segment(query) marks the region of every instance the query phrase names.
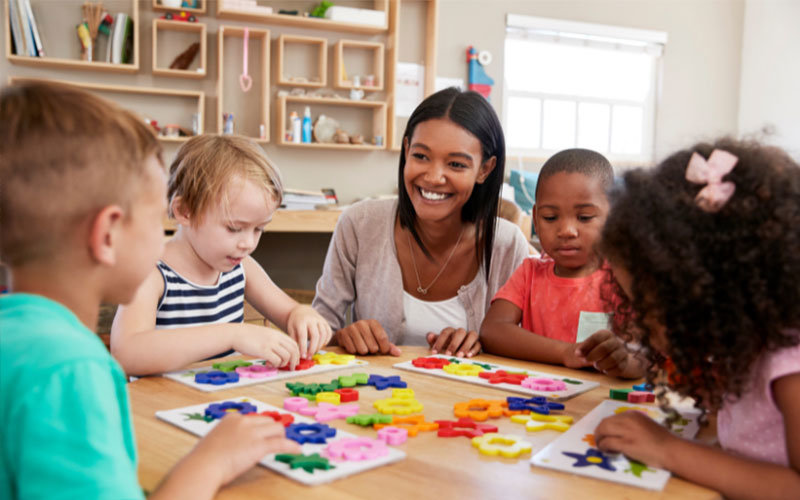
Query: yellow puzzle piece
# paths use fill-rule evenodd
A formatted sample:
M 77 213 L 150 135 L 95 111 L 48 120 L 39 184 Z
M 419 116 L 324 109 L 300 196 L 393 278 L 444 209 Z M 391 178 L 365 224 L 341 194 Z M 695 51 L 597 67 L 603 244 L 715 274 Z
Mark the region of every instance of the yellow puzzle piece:
M 392 390 L 392 398 L 405 399 L 409 398 L 413 399 L 415 396 L 413 389 L 407 388 L 396 388 Z
M 515 415 L 511 416 L 512 422 L 525 424 L 527 431 L 534 432 L 544 430 L 553 430 L 563 432 L 569 428 L 573 421 L 573 417 L 565 415 L 544 415 L 533 413 L 525 415 Z
M 423 412 L 423 406 L 420 402 L 413 398 L 397 398 L 394 397 L 375 401 L 373 405 L 381 414 L 404 415 L 415 413 Z
M 486 370 L 482 367 L 477 365 L 468 364 L 464 364 L 450 363 L 442 368 L 445 372 L 453 375 L 462 376 L 479 376 L 479 372 L 480 373 Z
M 341 396 L 339 393 L 331 392 L 321 392 L 316 394 L 316 400 L 318 403 L 321 402 L 329 403 L 335 405 L 339 405 L 341 401 Z
M 503 435 L 495 433 L 488 433 L 483 436 L 472 438 L 472 445 L 478 449 L 483 454 L 491 456 L 501 455 L 510 458 L 516 458 L 523 454 L 531 452 L 532 448 L 531 443 L 522 440 L 520 437 L 511 435 Z
M 348 364 L 355 359 L 355 356 L 350 354 L 340 354 L 331 352 L 327 352 L 323 354 L 315 354 L 312 359 L 318 364 L 322 365 L 329 364 L 345 365 Z

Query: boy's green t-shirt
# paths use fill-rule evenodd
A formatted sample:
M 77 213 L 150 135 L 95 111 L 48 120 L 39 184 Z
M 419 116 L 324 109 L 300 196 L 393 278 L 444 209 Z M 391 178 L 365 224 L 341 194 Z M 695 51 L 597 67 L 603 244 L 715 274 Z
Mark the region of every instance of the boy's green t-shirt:
M 70 310 L 55 301 L 36 295 L 12 294 L 0 296 L 0 446 L 2 453 L 0 471 L 0 499 L 43 498 L 142 499 L 143 495 L 137 480 L 135 444 L 124 372 L 95 334 L 86 328 Z

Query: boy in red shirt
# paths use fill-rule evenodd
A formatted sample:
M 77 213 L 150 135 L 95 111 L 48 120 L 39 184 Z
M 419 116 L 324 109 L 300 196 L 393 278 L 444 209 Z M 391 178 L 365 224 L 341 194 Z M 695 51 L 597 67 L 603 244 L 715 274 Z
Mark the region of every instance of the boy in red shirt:
M 534 226 L 544 251 L 543 258 L 527 258 L 496 295 L 482 325 L 480 338 L 485 351 L 503 356 L 562 365 L 572 368 L 592 366 L 606 374 L 626 378 L 638 378 L 644 374 L 644 364 L 607 327 L 607 314 L 611 309 L 602 299 L 609 272 L 594 249 L 609 209 L 606 192 L 613 182 L 613 170 L 607 159 L 600 154 L 586 149 L 571 149 L 557 153 L 546 162 L 540 171 L 533 214 Z

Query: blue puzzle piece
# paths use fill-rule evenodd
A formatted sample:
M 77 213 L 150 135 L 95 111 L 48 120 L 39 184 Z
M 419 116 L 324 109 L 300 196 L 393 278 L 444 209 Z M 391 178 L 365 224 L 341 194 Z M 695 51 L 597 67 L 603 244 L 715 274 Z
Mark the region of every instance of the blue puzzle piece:
M 551 410 L 562 410 L 566 407 L 562 403 L 548 402 L 545 397 L 540 396 L 527 399 L 518 397 L 507 397 L 508 410 L 518 411 L 527 410 L 541 414 L 548 415 Z
M 586 453 L 582 454 L 571 452 L 561 452 L 565 455 L 575 459 L 577 461 L 573 464 L 573 467 L 584 467 L 594 465 L 613 472 L 617 469 L 609 462 L 609 457 L 598 450 L 593 448 L 589 448 Z
M 195 374 L 195 382 L 201 384 L 223 385 L 229 383 L 234 383 L 239 381 L 239 377 L 238 373 L 234 372 L 211 371 L 204 373 L 199 373 Z
M 367 385 L 372 385 L 378 390 L 384 390 L 389 387 L 398 388 L 407 388 L 407 383 L 401 380 L 399 376 L 391 376 L 385 377 L 378 375 L 374 375 L 370 375 L 368 380 Z
M 653 388 L 653 384 L 643 383 L 639 384 L 633 385 L 633 389 L 637 391 L 641 391 L 652 392 Z
M 232 410 L 236 411 L 242 414 L 256 413 L 257 409 L 255 406 L 247 402 L 241 402 L 227 401 L 222 403 L 215 403 L 208 406 L 205 410 L 205 415 L 214 419 L 220 419 L 225 416 L 225 414 Z
M 295 441 L 302 445 L 303 443 L 325 444 L 327 439 L 336 436 L 336 429 L 331 427 L 326 424 L 318 423 L 311 424 L 301 423 L 295 423 L 288 426 L 285 431 L 286 437 Z

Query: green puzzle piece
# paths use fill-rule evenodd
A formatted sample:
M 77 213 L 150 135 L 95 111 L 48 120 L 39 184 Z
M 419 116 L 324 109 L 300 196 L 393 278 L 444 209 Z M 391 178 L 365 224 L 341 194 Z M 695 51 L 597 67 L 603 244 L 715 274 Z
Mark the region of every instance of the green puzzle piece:
M 569 384 L 578 385 L 582 384 L 582 382 L 577 380 L 567 379 L 569 378 L 563 378 L 562 381 Z
M 320 384 L 320 386 L 323 390 L 323 392 L 332 392 L 341 387 L 340 383 L 339 383 L 338 379 L 333 379 L 330 383 L 326 384 Z
M 656 471 L 648 467 L 644 464 L 640 462 L 633 460 L 629 460 L 630 468 L 625 470 L 624 472 L 630 472 L 635 476 L 641 478 L 642 472 L 656 472 Z
M 376 414 L 363 414 L 347 417 L 346 422 L 366 427 L 377 423 L 382 424 L 391 424 L 393 419 L 392 415 L 385 415 L 378 413 Z
M 315 383 L 307 384 L 299 382 L 290 382 L 285 384 L 285 385 L 291 392 L 293 396 L 303 395 L 307 394 L 311 395 L 315 395 L 320 392 L 325 392 L 321 384 Z
M 244 367 L 251 366 L 253 363 L 242 360 L 237 360 L 235 361 L 230 361 L 214 363 L 212 368 L 219 370 L 223 372 L 233 372 L 236 368 L 240 367 Z
M 470 364 L 477 366 L 479 366 L 487 370 L 491 371 L 494 367 L 493 365 L 482 363 L 473 362 Z
M 185 420 L 199 420 L 203 421 L 207 423 L 211 422 L 215 419 L 213 417 L 209 416 L 199 413 L 193 413 L 191 414 L 187 413 L 182 414 L 187 417 Z
M 355 373 L 351 375 L 344 375 L 338 377 L 338 384 L 342 387 L 353 387 L 357 385 L 366 385 L 369 378 L 368 374 L 362 373 Z
M 335 466 L 331 465 L 328 459 L 320 456 L 317 452 L 311 455 L 295 454 L 279 454 L 275 456 L 275 459 L 280 462 L 288 464 L 291 469 L 303 468 L 307 473 L 313 473 L 315 469 L 326 470 L 335 468 Z

